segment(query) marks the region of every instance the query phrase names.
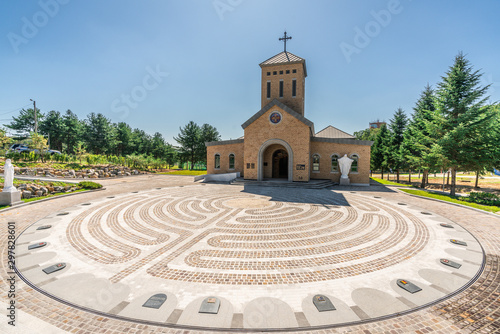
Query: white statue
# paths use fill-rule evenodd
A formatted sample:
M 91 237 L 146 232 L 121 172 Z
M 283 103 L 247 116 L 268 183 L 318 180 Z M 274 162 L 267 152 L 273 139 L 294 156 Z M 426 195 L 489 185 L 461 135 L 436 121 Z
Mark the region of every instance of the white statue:
M 352 163 L 354 160 L 349 158 L 346 154 L 342 157 L 342 158 L 338 160 L 339 166 L 340 166 L 341 176 L 342 179 L 348 179 L 348 174 L 349 174 Z
M 4 185 L 3 192 L 15 192 L 18 190 L 14 187 L 13 183 L 14 179 L 14 168 L 12 164 L 10 159 L 7 159 L 4 166 Z

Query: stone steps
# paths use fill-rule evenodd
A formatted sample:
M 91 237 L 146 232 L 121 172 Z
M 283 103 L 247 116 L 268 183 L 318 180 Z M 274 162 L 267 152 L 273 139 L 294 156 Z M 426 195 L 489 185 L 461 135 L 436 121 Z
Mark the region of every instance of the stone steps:
M 326 188 L 331 187 L 338 184 L 328 180 L 313 180 L 309 182 L 297 182 L 275 181 L 264 181 L 246 180 L 239 178 L 232 181 L 230 185 L 240 185 L 247 186 L 245 185 L 258 186 L 274 187 L 289 188 L 316 189 L 322 189 Z

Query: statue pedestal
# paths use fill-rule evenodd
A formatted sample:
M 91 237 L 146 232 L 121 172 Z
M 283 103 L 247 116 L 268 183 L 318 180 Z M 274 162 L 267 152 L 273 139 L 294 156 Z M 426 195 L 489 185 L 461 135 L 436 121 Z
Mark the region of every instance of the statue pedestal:
M 341 186 L 345 186 L 350 185 L 350 179 L 348 178 L 342 178 L 341 176 L 340 180 L 340 184 Z
M 15 205 L 20 204 L 22 203 L 21 198 L 21 194 L 18 190 L 11 192 L 0 192 L 0 206 L 10 205 L 11 206 Z

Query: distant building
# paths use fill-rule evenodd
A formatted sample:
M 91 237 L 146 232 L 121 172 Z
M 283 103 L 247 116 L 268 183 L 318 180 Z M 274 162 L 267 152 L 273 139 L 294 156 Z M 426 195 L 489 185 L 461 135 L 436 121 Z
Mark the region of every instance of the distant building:
M 386 125 L 386 122 L 381 121 L 377 120 L 378 121 L 370 122 L 369 124 L 369 128 L 379 128 L 383 125 Z

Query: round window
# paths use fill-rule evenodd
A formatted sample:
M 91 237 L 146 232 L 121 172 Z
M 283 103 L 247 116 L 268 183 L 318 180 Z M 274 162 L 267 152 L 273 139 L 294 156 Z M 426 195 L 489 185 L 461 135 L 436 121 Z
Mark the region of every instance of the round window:
M 280 113 L 276 111 L 270 114 L 270 122 L 274 124 L 277 124 L 281 122 L 282 117 L 281 113 Z

